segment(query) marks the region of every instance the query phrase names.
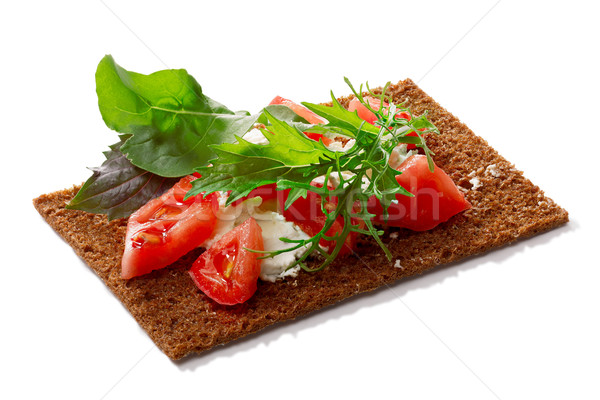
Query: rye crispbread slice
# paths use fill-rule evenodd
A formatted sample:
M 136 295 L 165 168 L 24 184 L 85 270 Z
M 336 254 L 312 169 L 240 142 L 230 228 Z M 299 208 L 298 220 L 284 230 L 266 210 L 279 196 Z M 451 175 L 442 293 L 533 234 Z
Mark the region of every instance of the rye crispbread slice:
M 173 360 L 194 352 L 201 352 L 260 330 L 270 325 L 306 314 L 360 293 L 372 290 L 399 279 L 421 273 L 435 266 L 465 258 L 556 227 L 568 221 L 568 213 L 551 200 L 484 141 L 422 91 L 408 78 L 389 88 L 395 102 L 405 102 L 417 116 L 428 110 L 430 120 L 441 130 L 441 135 L 427 137 L 430 148 L 436 153 L 435 162 L 463 189 L 472 208 L 430 231 L 416 232 L 401 229 L 387 230 L 384 240 L 403 268 L 395 268 L 371 239 L 359 242 L 358 257 L 342 257 L 325 270 L 318 273 L 301 273 L 297 278 L 275 283 L 259 282 L 258 292 L 247 303 L 236 306 L 221 306 L 210 300 L 195 287 L 187 271 L 202 250 L 193 251 L 170 267 L 127 281 L 120 279 L 120 264 L 127 221 L 123 219 L 108 222 L 105 216 L 64 209 L 65 204 L 76 194 L 78 187 L 40 196 L 34 200 L 34 206 L 51 227 L 66 240 L 123 303 L 160 349 Z M 480 181 L 476 188 L 470 181 L 475 177 Z M 350 98 L 342 98 L 342 104 L 347 104 Z

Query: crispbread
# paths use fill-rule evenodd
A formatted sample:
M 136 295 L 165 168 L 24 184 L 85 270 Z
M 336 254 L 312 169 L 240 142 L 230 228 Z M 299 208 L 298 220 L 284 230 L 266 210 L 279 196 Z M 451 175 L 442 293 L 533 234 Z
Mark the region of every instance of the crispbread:
M 123 303 L 160 349 L 173 360 L 194 352 L 201 352 L 257 331 L 267 326 L 306 314 L 360 293 L 372 290 L 399 279 L 421 273 L 437 265 L 454 261 L 551 229 L 568 221 L 568 214 L 551 200 L 484 141 L 422 91 L 408 79 L 388 88 L 395 102 L 405 102 L 416 115 L 428 110 L 430 120 L 441 130 L 441 135 L 427 137 L 429 146 L 436 153 L 435 162 L 463 189 L 472 208 L 430 231 L 416 232 L 399 229 L 390 237 L 388 229 L 384 239 L 402 269 L 394 267 L 395 262 L 389 263 L 373 240 L 365 239 L 359 243 L 356 256 L 341 258 L 322 272 L 302 273 L 296 278 L 275 283 L 259 282 L 258 292 L 246 303 L 235 306 L 221 306 L 210 300 L 196 288 L 186 271 L 202 250 L 195 250 L 171 266 L 144 276 L 126 281 L 120 278 L 120 263 L 127 221 L 123 219 L 108 222 L 105 216 L 64 209 L 65 204 L 77 193 L 77 187 L 43 195 L 34 200 L 34 206 L 53 229 L 65 239 Z M 342 104 L 347 104 L 350 98 L 341 98 Z

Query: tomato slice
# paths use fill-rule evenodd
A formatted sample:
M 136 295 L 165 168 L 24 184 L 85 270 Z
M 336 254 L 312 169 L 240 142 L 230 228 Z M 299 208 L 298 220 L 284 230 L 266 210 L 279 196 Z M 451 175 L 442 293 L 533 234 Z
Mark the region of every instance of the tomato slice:
M 212 194 L 203 199 L 201 194 L 183 201 L 185 195 L 192 187 L 191 183 L 196 177 L 190 175 L 183 178 L 168 191 L 158 198 L 152 200 L 129 217 L 126 236 L 125 249 L 121 263 L 122 267 L 121 274 L 122 278 L 127 279 L 145 274 L 169 265 L 190 251 L 199 246 L 212 235 L 216 222 L 215 210 L 218 209 L 218 195 Z
M 294 202 L 283 214 L 286 220 L 293 222 L 297 225 L 308 235 L 312 237 L 319 233 L 322 229 L 326 222 L 327 216 L 321 211 L 321 197 L 314 192 L 308 190 L 306 199 L 301 197 Z M 352 253 L 356 242 L 357 232 L 351 232 L 346 238 L 344 245 L 338 254 L 343 255 Z M 344 228 L 344 218 L 339 216 L 325 235 L 332 237 L 342 232 Z M 330 211 L 335 209 L 338 203 L 337 198 L 332 196 L 328 200 L 325 205 L 325 209 Z M 337 242 L 320 239 L 321 246 L 326 247 L 331 254 L 335 248 Z M 278 196 L 279 206 L 282 211 L 289 191 L 285 191 L 285 196 Z M 351 223 L 354 225 L 362 226 L 362 221 L 353 217 Z
M 298 115 L 304 119 L 311 124 L 323 124 L 328 122 L 325 119 L 319 116 L 305 107 L 290 100 L 283 98 L 277 95 L 270 103 L 270 105 L 284 105 L 288 107 Z
M 246 249 L 264 250 L 262 234 L 262 230 L 254 218 L 250 218 L 243 223 L 224 235 L 219 241 L 214 244 L 197 259 L 189 272 L 197 287 L 209 297 L 220 304 L 227 305 L 232 305 L 245 302 L 254 294 L 257 288 L 257 281 L 261 271 L 261 264 L 260 253 L 250 252 Z
M 416 196 L 396 195 L 397 204 L 392 203 L 388 209 L 389 217 L 387 225 L 406 228 L 417 231 L 423 231 L 431 229 L 441 223 L 446 221 L 456 214 L 467 209 L 471 206 L 448 175 L 440 168 L 435 166 L 433 173 L 429 169 L 426 155 L 413 155 L 403 162 L 397 169 L 403 173 L 397 177 L 398 183 Z M 373 197 L 369 200 L 368 211 L 376 215 L 374 220 L 383 224 L 382 207 L 377 198 Z

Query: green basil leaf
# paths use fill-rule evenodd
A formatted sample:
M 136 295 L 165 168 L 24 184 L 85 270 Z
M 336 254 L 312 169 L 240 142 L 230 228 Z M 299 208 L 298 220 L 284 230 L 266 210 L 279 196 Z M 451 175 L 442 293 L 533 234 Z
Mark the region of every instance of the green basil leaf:
M 76 209 L 94 213 L 107 214 L 109 220 L 127 217 L 150 200 L 160 195 L 173 186 L 179 180 L 175 178 L 165 178 L 140 169 L 129 162 L 120 150 L 127 136 L 123 135 L 120 142 L 110 146 L 110 151 L 104 152 L 106 159 L 100 167 L 92 168 L 93 174 L 80 189 L 77 194 L 65 208 L 70 209 Z
M 235 141 L 235 136 L 245 134 L 255 122 L 259 115 L 250 116 L 247 112 L 235 113 L 223 105 L 204 95 L 201 87 L 196 80 L 183 69 L 165 70 L 146 75 L 128 71 L 118 65 L 111 56 L 107 55 L 99 63 L 96 74 L 96 85 L 100 111 L 107 126 L 119 132 L 132 135 L 120 149 L 133 164 L 147 171 L 166 177 L 177 177 L 191 173 L 195 168 L 205 165 L 215 155 L 208 145 Z

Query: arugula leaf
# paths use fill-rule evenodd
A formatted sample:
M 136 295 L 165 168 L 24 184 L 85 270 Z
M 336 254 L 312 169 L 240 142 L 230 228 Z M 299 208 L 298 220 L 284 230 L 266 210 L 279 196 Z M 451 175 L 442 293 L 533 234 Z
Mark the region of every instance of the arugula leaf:
M 268 129 L 261 130 L 269 142 L 266 146 L 252 143 L 238 137 L 238 143 L 225 143 L 212 147 L 218 156 L 217 163 L 210 167 L 203 167 L 196 170 L 203 176 L 191 182 L 193 187 L 188 193 L 188 197 L 202 192 L 211 193 L 215 191 L 232 191 L 226 203 L 231 203 L 247 194 L 256 187 L 277 182 L 281 180 L 291 180 L 308 184 L 316 177 L 323 174 L 336 157 L 335 152 L 327 149 L 321 142 L 317 142 L 307 138 L 301 131 L 285 122 L 278 120 L 266 110 L 264 112 L 271 124 Z
M 145 75 L 128 71 L 116 64 L 112 56 L 106 55 L 99 64 L 96 73 L 96 85 L 100 110 L 103 118 L 108 127 L 119 132 L 133 135 L 124 143 L 121 150 L 133 164 L 143 169 L 165 177 L 179 177 L 190 173 L 196 168 L 207 164 L 208 160 L 215 156 L 208 145 L 235 141 L 235 135 L 240 136 L 247 132 L 257 119 L 258 115 L 251 116 L 246 112 L 235 113 L 223 105 L 204 95 L 201 87 L 196 80 L 183 69 L 159 71 L 149 75 Z
M 104 152 L 106 159 L 100 167 L 92 168 L 93 174 L 85 183 L 76 195 L 66 207 L 68 209 L 76 209 L 94 213 L 107 214 L 109 220 L 127 217 L 150 200 L 160 195 L 173 186 L 179 180 L 175 178 L 164 178 L 141 169 L 130 163 L 120 150 L 127 136 L 122 134 L 120 142 L 110 146 L 110 151 Z
M 362 125 L 362 129 L 371 133 L 376 134 L 379 132 L 379 128 L 364 122 L 358 115 L 356 112 L 351 112 L 345 109 L 337 100 L 331 91 L 332 102 L 332 106 L 328 106 L 310 103 L 306 102 L 302 102 L 303 105 L 320 116 L 325 118 L 330 122 L 325 126 L 330 126 L 340 128 L 348 132 L 356 132 Z

